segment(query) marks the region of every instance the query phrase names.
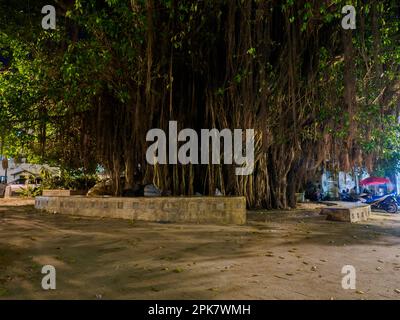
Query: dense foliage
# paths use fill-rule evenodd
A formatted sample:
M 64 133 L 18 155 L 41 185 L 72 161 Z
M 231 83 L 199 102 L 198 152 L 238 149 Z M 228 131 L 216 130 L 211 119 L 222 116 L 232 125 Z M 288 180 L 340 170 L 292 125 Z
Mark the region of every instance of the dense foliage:
M 175 194 L 213 193 L 216 188 L 227 194 L 244 194 L 252 207 L 281 208 L 295 205 L 294 193 L 301 189 L 308 177 L 323 168 L 349 171 L 355 166 L 383 171 L 397 169 L 399 161 L 400 53 L 399 39 L 400 10 L 397 0 L 362 0 L 352 1 L 357 11 L 357 30 L 344 30 L 341 26 L 342 8 L 349 1 L 335 0 L 158 0 L 58 0 L 55 4 L 57 11 L 57 30 L 41 29 L 41 8 L 50 1 L 0 1 L 0 6 L 0 129 L 3 153 L 12 157 L 24 156 L 33 161 L 44 161 L 71 169 L 81 169 L 86 173 L 92 172 L 100 165 L 107 169 L 113 177 L 115 194 L 122 193 L 120 175 L 124 174 L 127 187 L 136 183 L 154 183 L 163 190 L 170 190 Z M 183 166 L 179 165 L 148 166 L 145 161 L 146 133 L 151 128 L 167 128 L 169 120 L 177 120 L 180 128 L 256 128 L 256 161 L 254 175 L 241 177 L 235 176 L 233 167 L 220 165 Z M 139 164 L 143 174 L 137 174 Z

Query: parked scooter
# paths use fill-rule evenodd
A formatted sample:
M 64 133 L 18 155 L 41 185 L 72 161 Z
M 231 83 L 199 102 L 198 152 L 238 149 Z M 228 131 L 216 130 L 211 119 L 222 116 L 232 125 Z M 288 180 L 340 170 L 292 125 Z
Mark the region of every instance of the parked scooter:
M 378 209 L 386 211 L 386 212 L 394 214 L 398 212 L 399 206 L 399 205 L 396 198 L 394 194 L 386 194 L 388 195 L 378 196 L 373 196 L 367 195 L 361 196 L 362 201 L 363 202 L 367 204 L 370 204 L 372 209 Z
M 400 194 L 396 194 L 394 195 L 397 202 L 398 207 L 400 208 Z

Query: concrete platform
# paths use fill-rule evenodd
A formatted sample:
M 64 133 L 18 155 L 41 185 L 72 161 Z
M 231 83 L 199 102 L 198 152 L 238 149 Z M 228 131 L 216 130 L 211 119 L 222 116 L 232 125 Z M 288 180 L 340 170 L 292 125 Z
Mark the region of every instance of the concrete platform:
M 96 197 L 74 196 L 69 197 L 61 196 L 43 196 L 35 198 L 35 208 L 48 212 L 75 215 L 104 218 L 118 218 L 122 219 L 164 222 L 205 223 L 230 224 L 236 224 L 240 225 L 246 223 L 246 201 L 244 197 L 148 197 L 128 198 L 106 197 Z
M 371 213 L 371 209 L 370 205 L 360 203 L 348 202 L 336 201 L 334 202 L 329 202 L 329 206 L 325 208 L 321 209 L 321 214 L 327 215 L 327 220 L 336 221 L 348 222 L 355 223 L 353 222 L 367 221 Z

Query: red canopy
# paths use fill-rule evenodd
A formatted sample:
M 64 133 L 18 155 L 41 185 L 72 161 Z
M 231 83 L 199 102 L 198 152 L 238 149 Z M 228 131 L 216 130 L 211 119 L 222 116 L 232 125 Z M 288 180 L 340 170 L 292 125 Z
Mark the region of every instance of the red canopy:
M 381 177 L 370 177 L 365 179 L 364 179 L 360 181 L 360 185 L 366 186 L 369 185 L 379 185 L 391 183 L 391 182 L 389 179 Z

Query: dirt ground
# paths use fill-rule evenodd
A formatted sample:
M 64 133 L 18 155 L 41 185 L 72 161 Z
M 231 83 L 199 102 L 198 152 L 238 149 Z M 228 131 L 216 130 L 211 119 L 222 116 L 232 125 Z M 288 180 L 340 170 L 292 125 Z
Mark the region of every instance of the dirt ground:
M 92 219 L 42 213 L 35 210 L 31 200 L 6 201 L 0 198 L 0 299 L 400 299 L 396 289 L 400 289 L 400 216 L 375 215 L 367 222 L 354 224 L 326 221 L 324 216 L 319 216 L 317 209 L 296 210 L 289 212 L 249 212 L 247 226 L 168 224 L 102 219 Z M 57 273 L 57 290 L 45 291 L 41 288 L 41 267 L 47 264 L 55 266 Z M 357 271 L 357 290 L 343 290 L 341 284 L 343 275 L 341 271 L 344 265 L 353 265 Z

